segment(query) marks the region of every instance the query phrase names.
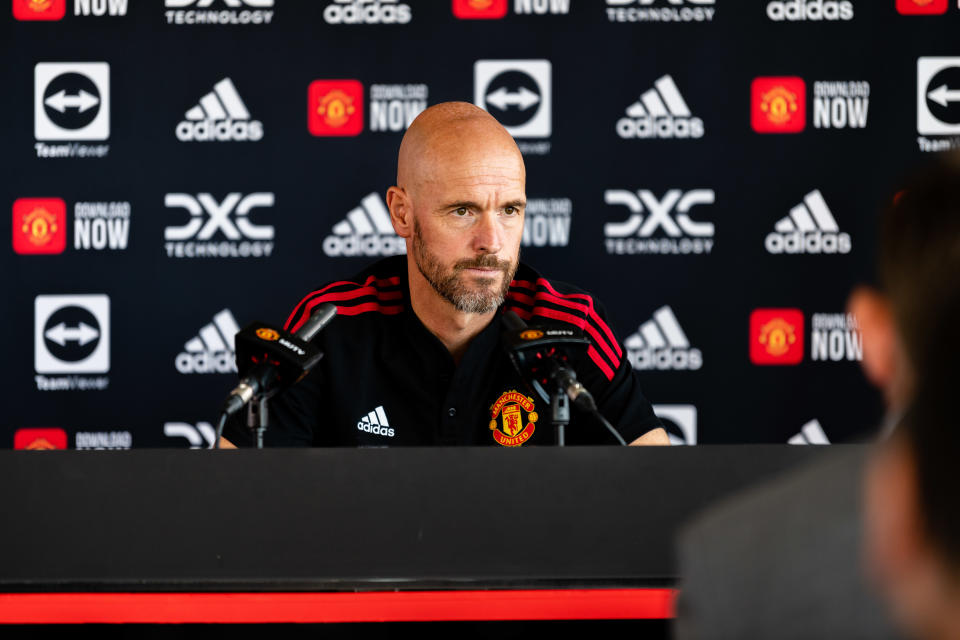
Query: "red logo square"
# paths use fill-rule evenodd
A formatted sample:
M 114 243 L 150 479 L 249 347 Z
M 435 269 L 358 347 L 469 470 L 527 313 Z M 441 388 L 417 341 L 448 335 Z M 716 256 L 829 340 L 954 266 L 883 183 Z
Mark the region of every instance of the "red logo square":
M 453 0 L 452 7 L 454 16 L 461 19 L 501 19 L 507 14 L 507 0 Z
M 13 202 L 13 230 L 12 243 L 14 251 L 18 254 L 58 254 L 64 251 L 66 244 L 66 203 L 60 198 L 21 198 Z
M 751 86 L 751 123 L 754 131 L 760 133 L 796 133 L 804 130 L 806 122 L 806 88 L 804 80 L 798 77 L 759 77 L 754 79 Z
M 758 365 L 795 365 L 802 361 L 804 353 L 804 316 L 800 309 L 756 309 L 750 315 L 750 361 Z
M 358 80 L 315 80 L 308 86 L 308 129 L 313 136 L 355 136 L 362 132 L 364 123 L 363 86 Z
M 13 0 L 12 10 L 14 19 L 25 21 L 46 20 L 44 21 L 60 20 L 64 17 L 66 10 L 66 0 Z
M 25 428 L 16 430 L 14 437 L 14 449 L 21 450 L 40 450 L 67 449 L 67 434 L 63 429 L 57 428 Z
M 947 12 L 948 8 L 948 0 L 896 0 L 896 9 L 901 14 L 910 15 L 933 14 L 943 14 Z

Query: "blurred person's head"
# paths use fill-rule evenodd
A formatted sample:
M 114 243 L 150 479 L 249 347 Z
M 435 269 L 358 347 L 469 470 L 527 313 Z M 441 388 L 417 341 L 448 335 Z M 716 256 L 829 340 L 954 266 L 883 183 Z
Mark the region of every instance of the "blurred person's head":
M 960 493 L 960 434 L 952 405 L 959 376 L 954 373 L 960 356 L 960 168 L 948 162 L 934 168 L 908 187 L 887 212 L 881 229 L 880 258 L 882 292 L 861 292 L 861 296 L 873 296 L 875 335 L 864 334 L 865 367 L 884 388 L 892 405 L 907 410 L 891 437 L 876 449 L 867 472 L 865 502 L 867 563 L 891 605 L 894 615 L 911 635 L 923 638 L 960 638 Z M 869 341 L 874 340 L 873 362 L 867 363 Z
M 956 417 L 957 360 L 960 350 L 960 286 L 932 331 L 922 366 L 916 372 L 916 394 L 910 407 L 891 437 L 875 451 L 866 479 L 866 550 L 868 566 L 884 592 L 896 617 L 911 635 L 920 638 L 960 638 L 960 468 L 960 421 Z
M 877 255 L 879 288 L 859 287 L 851 296 L 847 307 L 859 322 L 863 338 L 863 368 L 868 379 L 882 390 L 889 409 L 897 414 L 909 405 L 916 388 L 916 371 L 921 368 L 932 319 L 938 317 L 945 296 L 960 274 L 960 157 L 953 155 L 941 159 L 918 176 L 892 199 L 881 220 Z

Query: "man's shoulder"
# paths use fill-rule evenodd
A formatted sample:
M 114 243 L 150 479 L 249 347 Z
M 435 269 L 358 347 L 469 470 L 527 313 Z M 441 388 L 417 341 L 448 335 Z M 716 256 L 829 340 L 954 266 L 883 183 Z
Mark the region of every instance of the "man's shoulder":
M 821 458 L 726 499 L 707 509 L 681 531 L 678 544 L 678 557 L 685 587 L 681 597 L 679 629 L 699 629 L 699 633 L 678 632 L 679 638 L 698 637 L 708 628 L 719 637 L 854 637 L 887 638 L 892 629 L 864 580 L 859 563 L 859 507 L 860 485 L 866 451 L 859 446 L 824 452 Z
M 403 255 L 383 259 L 371 264 L 355 275 L 345 279 L 328 281 L 309 292 L 295 305 L 285 324 L 287 330 L 296 331 L 306 320 L 315 307 L 324 303 L 331 303 L 337 305 L 338 315 L 352 317 L 370 314 L 383 316 L 396 315 L 404 310 L 404 285 L 406 278 L 406 261 Z

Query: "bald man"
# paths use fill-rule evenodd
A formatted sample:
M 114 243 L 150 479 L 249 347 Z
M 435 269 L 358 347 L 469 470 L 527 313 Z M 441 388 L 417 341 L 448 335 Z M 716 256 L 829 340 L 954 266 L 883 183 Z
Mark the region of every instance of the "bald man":
M 349 281 L 333 282 L 314 290 L 296 306 L 285 327 L 295 332 L 319 303 L 337 304 L 338 316 L 316 339 L 326 355 L 305 379 L 274 400 L 265 444 L 274 446 L 539 445 L 555 443 L 548 401 L 528 389 L 500 345 L 503 312 L 511 309 L 531 324 L 579 328 L 591 341 L 590 347 L 572 361 L 581 382 L 592 392 L 603 415 L 631 445 L 670 444 L 665 432 L 642 393 L 623 348 L 608 325 L 600 308 L 589 294 L 565 284 L 547 280 L 519 260 L 526 199 L 524 161 L 512 137 L 491 115 L 471 104 L 453 102 L 429 107 L 412 123 L 401 142 L 396 185 L 387 189 L 386 200 L 394 229 L 405 242 L 406 254 L 378 261 Z M 616 440 L 593 416 L 573 414 L 566 432 L 567 444 L 615 444 Z M 250 435 L 240 425 L 228 425 L 224 446 L 250 445 Z

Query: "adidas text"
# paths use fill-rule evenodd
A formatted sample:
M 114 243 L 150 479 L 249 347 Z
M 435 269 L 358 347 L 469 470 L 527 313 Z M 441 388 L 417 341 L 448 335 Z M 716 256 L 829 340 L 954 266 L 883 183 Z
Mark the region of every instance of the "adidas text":
M 815 21 L 826 20 L 830 21 L 843 20 L 852 20 L 854 16 L 854 9 L 852 3 L 848 0 L 777 0 L 767 4 L 767 14 L 770 19 L 776 21 Z
M 182 141 L 259 141 L 263 136 L 263 124 L 259 121 L 252 121 L 248 122 L 227 120 L 220 121 L 204 120 L 199 122 L 182 121 L 176 128 L 177 138 Z
M 357 425 L 358 430 L 359 430 L 376 435 L 380 435 L 388 437 L 392 437 L 396 434 L 393 428 L 384 427 L 363 422 L 358 422 Z
M 845 254 L 851 252 L 852 244 L 850 235 L 844 232 L 838 233 L 825 233 L 818 231 L 803 233 L 796 231 L 788 233 L 779 233 L 773 232 L 767 235 L 765 242 L 765 247 L 770 254 Z
M 329 24 L 405 24 L 410 22 L 412 17 L 411 7 L 404 3 L 397 3 L 397 0 L 337 0 L 324 9 L 323 16 L 325 21 Z

